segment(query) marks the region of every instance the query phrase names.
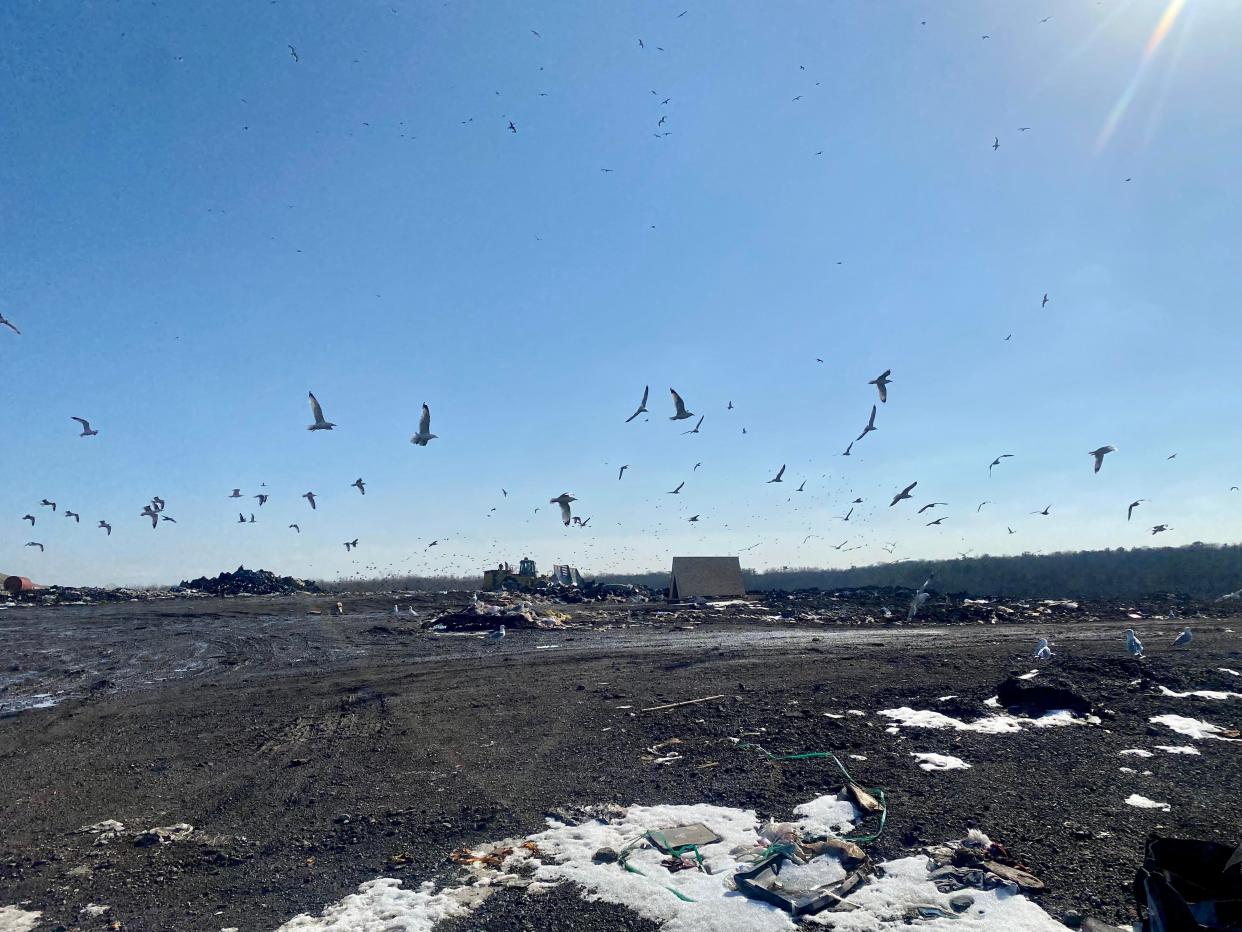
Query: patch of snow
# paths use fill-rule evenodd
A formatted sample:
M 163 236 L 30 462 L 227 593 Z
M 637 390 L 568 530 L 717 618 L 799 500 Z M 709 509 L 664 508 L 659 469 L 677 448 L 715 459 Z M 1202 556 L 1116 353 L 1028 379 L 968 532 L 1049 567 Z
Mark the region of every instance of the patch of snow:
M 280 926 L 277 932 L 430 932 L 436 924 L 445 919 L 467 915 L 471 908 L 468 903 L 478 898 L 478 893 L 471 893 L 469 887 L 452 888 L 436 893 L 432 882 L 426 882 L 417 890 L 402 889 L 400 879 L 380 878 L 362 884 L 357 892 L 326 908 L 320 916 L 300 915 Z
M 956 694 L 946 695 L 947 696 L 938 697 L 938 701 L 946 701 L 952 699 L 957 698 Z
M 852 829 L 858 817 L 858 813 L 853 804 L 848 800 L 839 799 L 835 794 L 827 794 L 795 807 L 794 812 L 803 831 L 841 835 Z
M 984 701 L 984 705 L 993 708 L 1000 708 L 999 696 L 994 696 Z
M 1220 727 L 1204 721 L 1174 714 L 1167 714 L 1149 718 L 1150 722 L 1163 725 L 1178 733 L 1183 734 L 1195 740 L 1205 739 L 1236 740 L 1223 737 L 1224 731 Z
M 1230 668 L 1218 668 L 1218 671 L 1237 677 L 1242 677 L 1242 672 L 1237 671 Z
M 946 728 L 989 734 L 1010 734 L 1021 730 L 1023 726 L 1041 727 L 1091 723 L 1099 723 L 1099 718 L 1092 716 L 1082 719 L 1075 717 L 1069 710 L 1054 710 L 1035 718 L 1016 717 L 1009 715 L 992 715 L 967 723 L 935 711 L 911 709 L 907 706 L 894 709 L 881 710 L 880 714 L 894 720 L 901 726 L 940 729 Z
M 1173 754 L 1180 754 L 1199 755 L 1201 752 L 1193 746 L 1168 746 L 1158 745 L 1156 749 Z
M 1145 758 L 1149 758 L 1154 756 L 1153 752 L 1142 749 L 1127 749 L 1119 752 L 1120 755 L 1131 755 Z
M 1242 698 L 1242 693 L 1224 691 L 1206 690 L 1201 690 L 1182 692 L 1177 692 L 1161 685 L 1159 689 L 1162 695 L 1172 697 L 1181 698 L 1192 697 L 1213 700 L 1223 700 L 1231 698 Z
M 1170 804 L 1155 801 L 1138 794 L 1132 794 L 1123 801 L 1127 804 L 1137 808 L 1150 809 L 1158 809 L 1168 813 L 1171 809 Z
M 710 606 L 717 609 L 721 609 L 737 605 L 750 605 L 751 601 L 744 599 L 734 599 L 730 600 L 714 601 L 710 603 Z
M 1138 772 L 1133 768 L 1123 766 L 1119 768 L 1120 772 L 1132 774 L 1136 774 Z
M 27 932 L 34 929 L 42 914 L 38 911 L 26 911 L 17 906 L 1 906 L 0 911 L 0 932 Z
M 957 757 L 932 753 L 914 753 L 910 755 L 920 761 L 919 767 L 926 771 L 942 771 L 964 769 L 970 769 L 971 765 Z
M 1028 680 L 1032 679 L 1039 674 L 1039 670 L 1035 669 L 1028 672 L 1028 673 L 1018 676 L 1017 679 L 1022 680 Z

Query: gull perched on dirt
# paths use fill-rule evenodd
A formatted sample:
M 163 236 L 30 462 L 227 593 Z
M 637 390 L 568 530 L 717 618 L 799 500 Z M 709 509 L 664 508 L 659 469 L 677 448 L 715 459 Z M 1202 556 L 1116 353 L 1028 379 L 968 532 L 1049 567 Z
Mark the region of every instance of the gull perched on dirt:
M 767 481 L 767 484 L 778 483 L 783 481 L 782 477 L 786 467 L 783 463 L 775 477 Z
M 1143 645 L 1136 635 L 1133 628 L 1127 628 L 1125 642 L 1128 651 L 1137 658 L 1141 659 L 1143 655 Z
M 309 503 L 313 510 L 317 509 L 316 502 L 316 497 L 312 490 L 300 496 L 308 500 Z
M 313 393 L 308 393 L 314 419 L 314 423 L 308 426 L 307 430 L 331 430 L 336 426 L 334 423 L 326 421 L 320 404 Z
M 416 445 L 422 446 L 426 446 L 430 439 L 436 439 L 437 435 L 431 433 L 430 428 L 431 414 L 428 406 L 425 402 L 422 406 L 418 429 L 418 432 L 410 438 L 410 442 Z
M 899 501 L 909 499 L 912 497 L 910 493 L 915 486 L 917 486 L 917 481 L 910 484 L 894 496 L 893 500 L 890 503 L 890 507 L 896 505 Z
M 351 483 L 351 486 L 357 488 L 363 496 L 366 494 L 365 484 L 362 478 L 360 477 L 354 481 L 356 482 Z
M 577 500 L 572 494 L 565 492 L 549 501 L 549 503 L 559 505 L 562 519 L 564 526 L 570 526 L 572 517 L 571 512 L 570 503 Z
M 1185 627 L 1181 633 L 1175 639 L 1172 646 L 1177 647 L 1189 644 L 1193 639 L 1193 633 L 1189 627 Z
M 647 412 L 648 410 L 646 406 L 647 404 L 649 392 L 649 385 L 644 387 L 644 392 L 639 407 L 630 417 L 626 419 L 625 424 L 630 422 L 639 416 L 639 414 Z
M 499 643 L 506 635 L 506 630 L 505 625 L 501 624 L 497 629 L 489 633 L 485 637 L 485 639 L 493 643 Z
M 887 369 L 875 379 L 871 380 L 868 384 L 876 385 L 881 403 L 885 403 L 887 399 L 887 392 L 886 387 L 892 381 L 888 378 L 891 373 L 891 369 Z
M 693 413 L 687 410 L 682 398 L 674 389 L 670 388 L 670 392 L 675 406 L 675 414 L 669 418 L 673 420 L 687 419 L 693 416 Z
M 1094 457 L 1094 465 L 1093 472 L 1098 473 L 1102 465 L 1104 457 L 1109 453 L 1117 451 L 1112 444 L 1102 446 L 1088 453 Z
M 94 436 L 98 434 L 98 430 L 92 428 L 89 422 L 83 418 L 74 416 L 70 419 L 79 423 L 82 428 L 82 432 L 78 435 L 81 437 Z
M 1047 638 L 1040 638 L 1037 645 L 1034 655 L 1035 659 L 1044 660 L 1050 659 L 1053 655 Z
M 877 411 L 877 407 L 873 405 L 867 425 L 864 428 L 861 434 L 856 438 L 854 442 L 857 442 L 864 438 L 868 433 L 878 429 L 875 426 L 875 420 Z

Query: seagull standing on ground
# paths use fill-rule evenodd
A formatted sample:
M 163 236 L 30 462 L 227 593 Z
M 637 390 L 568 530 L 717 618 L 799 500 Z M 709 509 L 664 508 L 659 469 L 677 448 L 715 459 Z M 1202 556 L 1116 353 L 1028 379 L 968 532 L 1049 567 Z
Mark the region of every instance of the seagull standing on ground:
M 301 496 L 308 501 L 313 510 L 317 510 L 316 501 L 316 497 L 314 491 L 309 491 Z
M 1113 445 L 1109 444 L 1100 447 L 1088 453 L 1094 457 L 1094 467 L 1093 472 L 1097 474 L 1100 470 L 1105 456 L 1110 453 L 1117 451 Z
M 875 426 L 875 420 L 877 411 L 877 407 L 873 405 L 868 422 L 860 435 L 856 438 L 854 442 L 858 442 L 870 432 L 878 429 Z
M 332 430 L 336 425 L 325 420 L 321 406 L 313 393 L 308 393 L 314 419 L 314 423 L 308 426 L 307 430 Z
M 577 500 L 572 494 L 565 492 L 549 501 L 549 503 L 559 505 L 563 524 L 568 527 L 571 523 L 571 512 L 570 503 Z
M 1181 633 L 1175 639 L 1172 646 L 1176 648 L 1177 647 L 1190 644 L 1193 639 L 1193 633 L 1189 627 L 1185 627 Z
M 354 481 L 350 486 L 357 488 L 363 496 L 366 494 L 365 483 L 361 477 Z
M 1040 638 L 1037 645 L 1034 655 L 1035 659 L 1046 660 L 1052 658 L 1052 652 L 1050 648 L 1050 644 L 1047 638 Z
M 693 413 L 688 411 L 685 406 L 683 399 L 674 389 L 670 388 L 670 392 L 675 406 L 675 414 L 669 418 L 675 420 L 687 419 L 693 416 Z
M 890 503 L 890 507 L 894 506 L 900 501 L 912 498 L 911 497 L 910 493 L 917 485 L 917 481 L 915 481 L 896 494 Z
M 876 385 L 881 403 L 885 403 L 887 399 L 887 385 L 892 381 L 888 378 L 891 373 L 891 369 L 887 369 L 875 379 L 871 380 L 868 384 Z
M 647 404 L 649 392 L 649 385 L 644 387 L 642 399 L 638 408 L 630 417 L 626 419 L 625 423 L 628 423 L 637 418 L 639 414 L 647 412 Z
M 430 439 L 436 439 L 438 436 L 430 432 L 430 427 L 431 417 L 429 408 L 427 404 L 423 402 L 418 428 L 418 432 L 410 438 L 410 442 L 416 445 L 425 447 Z
M 1133 628 L 1127 628 L 1125 642 L 1127 650 L 1138 659 L 1142 659 L 1143 655 L 1143 645 L 1136 635 Z
M 485 639 L 494 644 L 498 644 L 506 635 L 506 630 L 505 625 L 501 624 L 499 628 L 489 633 L 485 637 Z
M 95 436 L 99 433 L 97 429 L 92 429 L 92 428 L 88 420 L 80 417 L 74 416 L 70 419 L 79 423 L 82 428 L 82 432 L 78 435 L 81 437 Z

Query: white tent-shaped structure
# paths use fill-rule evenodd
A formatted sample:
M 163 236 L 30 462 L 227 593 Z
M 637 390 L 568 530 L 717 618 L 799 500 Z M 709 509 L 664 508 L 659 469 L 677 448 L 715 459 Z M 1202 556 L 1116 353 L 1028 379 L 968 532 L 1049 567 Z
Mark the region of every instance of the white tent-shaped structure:
M 716 556 L 712 557 L 673 557 L 668 597 L 672 600 L 681 600 L 699 597 L 710 598 L 736 597 L 746 595 L 741 572 L 739 557 Z

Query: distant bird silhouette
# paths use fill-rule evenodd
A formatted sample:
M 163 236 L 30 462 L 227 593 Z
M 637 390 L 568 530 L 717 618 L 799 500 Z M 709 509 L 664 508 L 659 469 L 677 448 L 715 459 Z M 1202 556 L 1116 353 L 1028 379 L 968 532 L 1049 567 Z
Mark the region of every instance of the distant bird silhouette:
M 76 523 L 80 523 L 80 515 L 67 509 L 63 514 L 66 518 L 72 517 Z
M 156 511 L 161 512 L 165 510 L 166 502 L 158 496 L 154 496 L 152 499 L 152 504 Z
M 697 469 L 703 464 L 700 462 L 696 462 L 696 463 L 692 469 L 692 472 L 697 471 Z
M 315 492 L 314 494 L 312 490 L 300 496 L 308 501 L 313 510 L 317 509 Z
M 683 435 L 688 434 L 696 434 L 700 433 L 700 428 L 705 416 L 700 416 L 699 420 L 693 429 L 683 432 Z
M 635 419 L 639 414 L 644 413 L 648 410 L 646 406 L 648 400 L 649 386 L 645 386 L 642 399 L 638 408 L 630 417 L 626 419 L 625 423 L 628 423 Z
M 57 509 L 57 504 L 45 498 L 40 502 L 40 506 L 49 507 L 55 512 Z
M 1012 528 L 1007 526 L 1007 528 L 1008 534 L 1012 535 L 1016 533 Z
M 1184 646 L 1190 644 L 1193 639 L 1193 633 L 1189 627 L 1185 627 L 1179 634 L 1174 641 L 1172 646 L 1175 647 Z
M 1041 308 L 1045 306 L 1049 301 L 1049 297 L 1048 293 L 1044 293 L 1042 299 L 1041 304 Z
M 893 500 L 890 503 L 890 507 L 894 506 L 900 501 L 912 498 L 910 494 L 913 489 L 917 486 L 917 481 L 910 484 L 894 496 Z
M 666 494 L 675 494 L 673 495 L 679 494 L 682 488 L 684 487 L 685 483 L 683 480 L 675 489 Z
M 1166 460 L 1171 460 L 1177 457 L 1178 454 L 1175 452 L 1166 457 Z
M 803 480 L 800 485 L 795 491 L 798 492 L 804 492 L 805 482 L 807 480 Z
M 782 479 L 786 466 L 783 464 L 778 471 L 774 478 L 767 481 L 767 484 L 778 483 L 783 481 Z
M 860 435 L 856 438 L 854 442 L 858 442 L 870 432 L 878 429 L 875 426 L 875 422 L 877 407 L 873 405 L 868 422 Z
M 994 137 L 994 142 L 992 148 L 995 152 L 1000 146 L 998 137 Z M 983 38 L 987 38 L 986 36 Z
M 298 533 L 300 534 L 300 527 L 297 523 L 288 525 L 288 528 L 294 529 Z
M 733 410 L 734 407 L 730 399 L 727 404 L 727 409 L 725 410 Z
M 269 494 L 260 493 L 253 496 L 251 496 L 257 499 L 260 507 L 264 505 L 269 498 Z
M 251 513 L 249 519 L 247 523 L 256 523 L 255 513 Z
M 1037 515 L 1050 516 L 1050 504 L 1044 510 L 1040 511 L 1032 512 L 1031 515 Z
M 509 120 L 508 124 L 508 128 L 511 132 L 515 134 L 517 133 L 517 129 L 513 122 Z
M 682 398 L 674 389 L 670 388 L 670 392 L 675 406 L 675 414 L 669 418 L 674 420 L 687 419 L 693 416 L 693 413 L 687 410 Z
M 175 519 L 166 515 L 160 515 L 160 520 L 164 522 L 177 523 Z
M 851 456 L 852 447 L 855 441 L 851 441 L 844 452 L 840 455 L 845 456 Z
M 227 497 L 236 499 L 242 497 L 240 489 L 234 488 L 231 494 Z
M 288 45 L 290 52 L 292 58 L 294 59 L 295 63 L 300 61 L 297 51 L 294 46 Z
M 1002 454 L 997 457 L 989 464 L 988 471 L 990 477 L 993 468 L 1001 464 L 1001 460 L 1005 458 L 1012 458 L 1014 454 Z
M 247 523 L 244 513 L 239 513 L 238 523 Z
M 871 380 L 868 384 L 876 385 L 881 403 L 885 403 L 887 399 L 887 385 L 892 381 L 888 378 L 891 373 L 891 369 L 887 369 L 875 379 Z
M 10 328 L 16 335 L 21 335 L 21 331 L 8 319 L 2 314 L 0 314 L 0 326 L 4 326 Z
M 28 520 L 33 527 L 36 522 L 35 515 L 27 514 L 23 516 L 22 520 Z
M 354 487 L 358 489 L 362 495 L 365 495 L 366 493 L 365 483 L 361 477 L 360 477 L 351 483 L 351 487 Z
M 984 506 L 988 504 L 994 503 L 990 501 L 983 501 L 977 506 L 976 513 L 979 513 Z
M 332 430 L 336 425 L 325 420 L 321 406 L 313 393 L 308 393 L 314 419 L 314 423 L 308 426 L 307 430 Z
M 939 525 L 945 520 L 947 516 L 941 517 L 927 523 L 925 526 Z
M 1115 452 L 1116 448 L 1111 445 L 1104 445 L 1088 453 L 1094 457 L 1094 465 L 1093 472 L 1098 473 L 1102 465 L 1104 458 L 1108 453 Z
M 159 522 L 159 514 L 149 505 L 144 507 L 141 513 L 141 516 L 148 517 L 151 521 L 152 529 L 156 528 Z
M 919 508 L 917 513 L 920 514 L 932 508 L 939 506 L 947 506 L 947 503 L 939 502 L 933 502 L 923 506 Z
M 690 523 L 694 523 L 699 521 L 700 515 L 697 514 L 687 519 Z
M 28 542 L 24 545 L 27 547 L 37 547 L 41 553 L 45 551 L 45 548 L 43 544 L 39 542 Z
M 1133 510 L 1146 500 L 1141 499 L 1133 502 L 1128 506 L 1127 513 L 1127 518 L 1128 522 L 1131 519 Z
M 76 416 L 71 417 L 71 419 L 81 424 L 82 430 L 79 436 L 82 437 L 94 436 L 99 433 L 97 429 L 93 429 L 87 420 Z
M 345 542 L 344 541 L 343 545 L 348 553 L 358 546 L 358 539 L 354 539 L 353 541 Z
M 97 525 L 98 529 L 105 529 L 107 533 L 107 537 L 111 535 L 112 529 L 111 525 L 104 520 L 100 520 Z
M 437 435 L 430 432 L 431 415 L 428 404 L 423 402 L 420 417 L 417 433 L 411 436 L 410 441 L 413 444 L 425 447 L 431 439 L 438 439 Z
M 1172 529 L 1166 524 L 1161 524 L 1154 526 L 1151 530 L 1152 536 Z

